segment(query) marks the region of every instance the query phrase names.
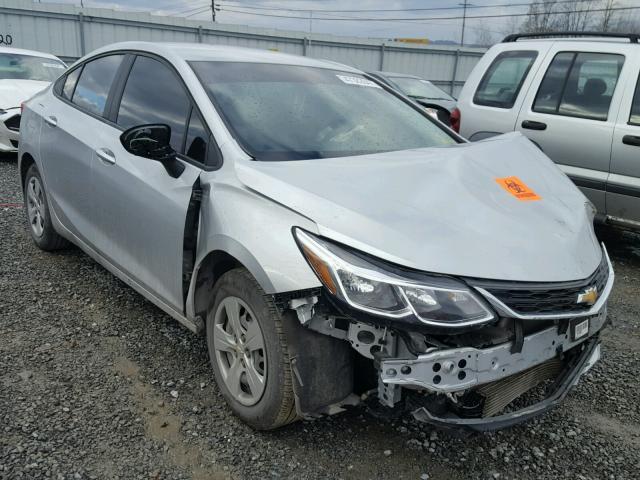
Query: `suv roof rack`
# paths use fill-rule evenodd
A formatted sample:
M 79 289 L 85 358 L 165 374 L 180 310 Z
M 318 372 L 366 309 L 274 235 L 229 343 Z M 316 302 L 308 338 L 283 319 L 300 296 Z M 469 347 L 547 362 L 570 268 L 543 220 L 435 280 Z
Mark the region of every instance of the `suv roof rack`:
M 624 38 L 629 39 L 630 43 L 639 43 L 640 38 L 640 34 L 624 33 L 599 32 L 591 31 L 582 32 L 570 31 L 559 31 L 557 32 L 548 32 L 530 33 L 512 34 L 505 37 L 502 41 L 502 43 L 516 42 L 517 40 L 525 38 L 535 38 L 558 37 L 589 37 L 612 38 Z

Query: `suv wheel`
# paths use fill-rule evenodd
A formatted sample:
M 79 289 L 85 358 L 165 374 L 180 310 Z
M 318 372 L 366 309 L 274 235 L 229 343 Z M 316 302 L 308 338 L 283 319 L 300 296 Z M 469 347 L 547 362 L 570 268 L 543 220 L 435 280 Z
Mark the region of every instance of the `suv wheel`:
M 209 311 L 207 321 L 207 339 L 209 354 L 218 386 L 233 411 L 245 422 L 256 429 L 267 430 L 280 427 L 297 419 L 288 351 L 281 318 L 275 306 L 246 269 L 235 269 L 224 274 L 216 284 L 213 307 Z
M 47 251 L 51 251 L 63 248 L 68 246 L 68 242 L 55 231 L 52 224 L 48 202 L 42 179 L 35 164 L 29 168 L 27 172 L 24 185 L 24 202 L 27 219 L 29 223 L 31 236 L 38 247 L 43 250 Z

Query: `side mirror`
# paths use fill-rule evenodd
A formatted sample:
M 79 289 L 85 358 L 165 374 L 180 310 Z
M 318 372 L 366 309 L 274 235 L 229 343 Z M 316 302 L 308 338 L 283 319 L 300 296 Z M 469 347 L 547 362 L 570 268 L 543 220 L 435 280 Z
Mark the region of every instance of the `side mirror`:
M 176 153 L 170 145 L 171 129 L 167 124 L 149 124 L 132 127 L 121 134 L 120 140 L 125 150 L 133 155 L 157 161 L 163 164 L 166 170 L 172 177 L 176 178 L 180 176 L 185 168 L 181 162 L 177 160 Z

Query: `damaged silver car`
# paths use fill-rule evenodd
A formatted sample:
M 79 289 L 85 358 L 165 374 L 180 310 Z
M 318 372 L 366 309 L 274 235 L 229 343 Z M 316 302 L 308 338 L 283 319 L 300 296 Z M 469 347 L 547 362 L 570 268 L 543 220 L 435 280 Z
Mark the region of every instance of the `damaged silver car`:
M 134 42 L 107 46 L 78 61 L 54 85 L 25 104 L 19 158 L 26 213 L 34 243 L 48 251 L 73 243 L 168 314 L 196 332 L 206 333 L 211 361 L 219 389 L 237 415 L 256 429 L 274 429 L 298 419 L 336 413 L 362 402 L 391 415 L 409 409 L 417 420 L 445 427 L 488 430 L 506 427 L 543 413 L 561 401 L 600 355 L 599 333 L 607 323 L 606 304 L 615 277 L 606 251 L 593 232 L 594 208 L 566 176 L 535 145 L 516 132 L 471 144 L 427 115 L 421 108 L 355 69 L 335 63 L 277 53 L 218 46 Z

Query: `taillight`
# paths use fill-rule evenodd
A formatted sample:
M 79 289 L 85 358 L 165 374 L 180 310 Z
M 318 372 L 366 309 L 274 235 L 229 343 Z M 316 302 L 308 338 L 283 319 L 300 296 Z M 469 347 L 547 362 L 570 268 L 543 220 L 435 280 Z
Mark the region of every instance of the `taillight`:
M 460 128 L 461 114 L 460 109 L 456 107 L 451 111 L 450 118 L 450 125 L 452 129 L 458 133 L 460 132 Z

